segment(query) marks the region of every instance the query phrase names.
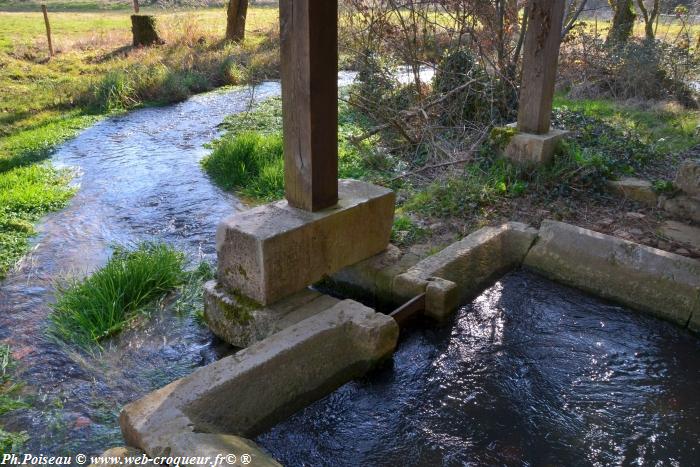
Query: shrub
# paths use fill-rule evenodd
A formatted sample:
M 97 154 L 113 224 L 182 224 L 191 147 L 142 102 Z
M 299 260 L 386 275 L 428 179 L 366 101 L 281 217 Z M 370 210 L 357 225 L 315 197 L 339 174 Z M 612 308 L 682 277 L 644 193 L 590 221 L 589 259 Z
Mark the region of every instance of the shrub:
M 658 40 L 632 38 L 625 43 L 614 43 L 608 46 L 598 37 L 582 32 L 576 32 L 562 49 L 560 71 L 562 84 L 570 89 L 572 97 L 611 97 L 619 99 L 674 99 L 689 107 L 697 107 L 696 94 L 690 83 L 697 78 L 700 67 L 700 55 L 692 52 L 688 46 L 683 46 Z
M 450 99 L 451 105 L 446 105 L 442 120 L 445 124 L 451 126 L 462 125 L 466 122 L 479 122 L 488 123 L 494 120 L 501 121 L 510 111 L 509 106 L 514 108 L 514 102 L 507 102 L 505 93 L 499 81 L 489 75 L 484 67 L 469 49 L 462 47 L 446 53 L 437 65 L 433 86 L 433 90 L 438 97 L 472 81 L 470 85 Z
M 118 247 L 107 264 L 85 279 L 71 281 L 57 288 L 57 299 L 50 317 L 52 335 L 67 343 L 72 343 L 85 348 L 119 332 L 134 318 L 143 307 L 164 295 L 183 282 L 184 255 L 165 244 L 143 243 L 132 249 Z

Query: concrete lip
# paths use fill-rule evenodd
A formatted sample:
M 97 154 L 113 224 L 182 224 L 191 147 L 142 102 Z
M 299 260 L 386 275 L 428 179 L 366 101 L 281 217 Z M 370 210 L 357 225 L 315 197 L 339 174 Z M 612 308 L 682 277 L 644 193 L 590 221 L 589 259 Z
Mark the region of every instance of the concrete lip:
M 202 368 L 126 406 L 119 417 L 122 432 L 127 443 L 142 450 L 150 456 L 177 455 L 198 456 L 224 454 L 252 454 L 254 465 L 278 465 L 247 438 L 252 437 L 352 379 L 362 375 L 375 365 L 391 356 L 397 344 L 399 330 L 394 320 L 351 300 L 345 300 L 233 355 Z
M 272 307 L 279 318 L 269 322 L 265 332 L 273 334 L 238 353 L 203 368 L 125 407 L 119 419 L 126 442 L 152 456 L 183 455 L 252 454 L 254 465 L 279 465 L 247 438 L 253 437 L 391 356 L 397 344 L 399 328 L 393 319 L 351 300 L 338 301 L 312 291 L 304 291 Z M 401 259 L 391 249 L 370 260 L 354 273 L 344 272 L 345 278 L 362 278 L 357 283 L 377 290 L 372 284 L 380 270 L 383 284 L 389 279 L 389 292 L 395 301 L 425 293 L 426 315 L 442 322 L 465 301 L 472 298 L 512 269 L 524 266 L 555 280 L 700 332 L 700 261 L 669 253 L 560 222 L 544 221 L 539 231 L 516 222 L 481 229 L 435 254 L 412 265 L 397 266 Z M 210 295 L 223 299 L 214 282 L 206 285 Z M 315 310 L 307 317 L 303 317 L 303 308 L 308 305 Z

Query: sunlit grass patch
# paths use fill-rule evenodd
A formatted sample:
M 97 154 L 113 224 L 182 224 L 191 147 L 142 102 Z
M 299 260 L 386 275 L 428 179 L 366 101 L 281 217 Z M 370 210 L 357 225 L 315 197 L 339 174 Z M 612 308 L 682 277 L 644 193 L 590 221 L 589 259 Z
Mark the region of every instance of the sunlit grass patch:
M 0 172 L 0 278 L 4 277 L 7 272 L 27 250 L 30 238 L 35 232 L 32 224 L 43 214 L 64 207 L 74 192 L 67 184 L 67 180 L 71 175 L 65 171 L 57 170 L 46 165 L 33 165 L 13 169 L 6 172 Z
M 153 243 L 144 243 L 132 248 L 117 248 L 107 264 L 85 279 L 69 281 L 58 288 L 57 299 L 50 317 L 50 333 L 64 342 L 87 348 L 121 331 L 147 306 L 182 284 L 184 279 L 184 254 L 165 244 Z
M 277 200 L 284 196 L 284 174 L 282 128 L 282 111 L 280 98 L 270 98 L 255 106 L 252 110 L 228 116 L 223 125 L 227 132 L 222 137 L 211 144 L 212 153 L 201 161 L 203 168 L 216 184 L 225 190 L 232 191 L 255 202 Z M 339 106 L 338 151 L 339 167 L 338 174 L 340 178 L 350 178 L 376 181 L 397 168 L 391 156 L 377 147 L 378 137 L 370 137 L 356 144 L 351 141 L 353 137 L 363 134 L 369 124 L 363 120 L 362 116 L 342 101 Z

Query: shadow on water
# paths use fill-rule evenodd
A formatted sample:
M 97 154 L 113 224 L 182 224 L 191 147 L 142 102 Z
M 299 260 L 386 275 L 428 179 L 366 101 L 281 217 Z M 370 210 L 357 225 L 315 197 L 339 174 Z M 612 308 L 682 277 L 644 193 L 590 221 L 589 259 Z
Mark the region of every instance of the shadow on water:
M 640 315 L 522 271 L 509 274 L 467 306 L 446 326 L 418 325 L 405 332 L 392 362 L 361 380 L 349 383 L 256 439 L 285 465 L 695 465 L 700 457 L 700 402 L 696 396 L 700 382 L 699 339 L 669 323 Z
M 223 350 L 208 331 L 189 317 L 178 317 L 167 311 L 157 314 L 154 320 L 114 340 L 102 355 L 96 358 L 79 354 L 54 343 L 45 334 L 56 279 L 69 274 L 83 275 L 108 260 L 113 245 L 156 239 L 167 242 L 184 251 L 192 261 L 215 261 L 215 228 L 222 218 L 244 207 L 237 199 L 212 185 L 200 168 L 198 161 L 208 153 L 203 145 L 217 136 L 217 126 L 226 115 L 247 110 L 253 97 L 258 100 L 280 94 L 279 83 L 269 82 L 250 89 L 227 90 L 196 96 L 178 105 L 140 110 L 102 121 L 59 148 L 52 158 L 55 165 L 74 169 L 79 190 L 68 208 L 47 217 L 40 225 L 33 251 L 19 268 L 0 284 L 0 341 L 10 344 L 19 363 L 19 378 L 26 383 L 33 409 L 14 412 L 1 420 L 8 430 L 29 432 L 31 439 L 26 447 L 27 452 L 50 454 L 95 453 L 122 441 L 115 418 L 122 405 L 220 357 Z

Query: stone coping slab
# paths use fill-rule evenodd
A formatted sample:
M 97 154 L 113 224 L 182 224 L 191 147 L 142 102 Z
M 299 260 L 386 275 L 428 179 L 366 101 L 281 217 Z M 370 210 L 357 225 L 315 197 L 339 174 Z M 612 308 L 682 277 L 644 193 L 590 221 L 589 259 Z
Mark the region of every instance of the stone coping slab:
M 556 221 L 544 221 L 541 227 L 538 240 L 525 258 L 524 265 L 549 278 L 625 305 L 674 322 L 697 332 L 700 322 L 700 261 Z
M 249 439 L 350 380 L 363 374 L 379 362 L 391 356 L 397 344 L 399 330 L 394 320 L 351 300 L 344 300 L 325 311 L 304 320 L 236 354 L 199 369 L 189 376 L 176 381 L 125 407 L 120 416 L 122 432 L 127 443 L 142 450 L 152 457 L 183 452 L 191 456 L 213 452 L 239 455 L 258 448 Z M 258 449 L 254 454 L 254 465 L 278 465 Z
M 315 213 L 290 207 L 286 200 L 258 207 L 233 215 L 222 222 L 217 229 L 218 279 L 222 287 L 232 293 L 239 293 L 263 305 L 268 305 L 289 296 L 338 271 L 344 267 L 359 262 L 384 250 L 389 243 L 393 221 L 395 195 L 391 190 L 355 180 L 339 180 L 339 200 L 336 206 Z
M 432 278 L 439 278 L 456 284 L 458 295 L 457 303 L 464 303 L 477 295 L 492 282 L 507 272 L 519 266 L 536 238 L 537 230 L 521 223 L 510 222 L 498 227 L 487 227 L 480 229 L 437 253 L 422 260 L 402 274 L 395 277 L 393 285 L 393 292 L 400 301 L 406 301 L 426 291 Z

